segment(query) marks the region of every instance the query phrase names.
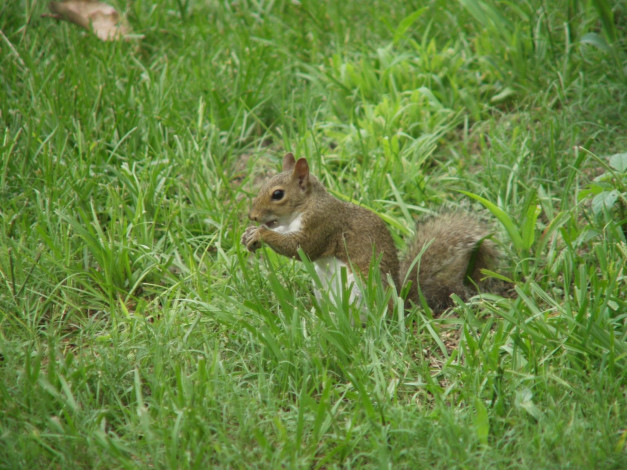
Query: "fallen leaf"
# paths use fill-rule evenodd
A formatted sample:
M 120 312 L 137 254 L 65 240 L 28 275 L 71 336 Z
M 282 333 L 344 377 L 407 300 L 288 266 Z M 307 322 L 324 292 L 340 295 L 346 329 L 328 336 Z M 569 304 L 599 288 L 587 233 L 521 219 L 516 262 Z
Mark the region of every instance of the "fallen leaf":
M 88 0 L 73 0 L 75 1 L 50 2 L 49 7 L 53 17 L 69 21 L 93 32 L 100 39 L 104 41 L 117 40 L 125 38 L 129 33 L 129 26 L 119 13 L 111 6 L 104 3 Z

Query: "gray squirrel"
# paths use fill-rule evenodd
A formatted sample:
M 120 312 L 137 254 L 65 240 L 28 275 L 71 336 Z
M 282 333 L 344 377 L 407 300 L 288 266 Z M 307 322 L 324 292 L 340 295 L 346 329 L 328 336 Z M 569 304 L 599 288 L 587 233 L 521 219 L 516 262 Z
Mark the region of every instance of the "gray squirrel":
M 292 153 L 288 153 L 283 160 L 283 171 L 265 181 L 253 201 L 249 213 L 249 218 L 260 225 L 249 225 L 240 240 L 253 253 L 265 243 L 281 255 L 299 259 L 299 248 L 314 264 L 317 272 L 323 282 L 339 278 L 339 270 L 346 267 L 349 284 L 354 282 L 355 274 L 367 277 L 374 254 L 380 258 L 379 265 L 382 282 L 390 278 L 397 289 L 401 290 L 401 281 L 412 281 L 406 300 L 420 305 L 418 286 L 431 309 L 438 313 L 452 305 L 451 293 L 465 300 L 477 292 L 477 287 L 482 287 L 481 270 L 495 266 L 499 253 L 494 242 L 487 238 L 488 232 L 478 219 L 466 213 L 454 212 L 431 217 L 417 224 L 416 233 L 400 262 L 396 246 L 387 227 L 381 218 L 369 210 L 354 204 L 339 200 L 330 194 L 315 176 L 311 174 L 305 157 L 296 161 Z M 424 248 L 420 262 L 414 261 Z

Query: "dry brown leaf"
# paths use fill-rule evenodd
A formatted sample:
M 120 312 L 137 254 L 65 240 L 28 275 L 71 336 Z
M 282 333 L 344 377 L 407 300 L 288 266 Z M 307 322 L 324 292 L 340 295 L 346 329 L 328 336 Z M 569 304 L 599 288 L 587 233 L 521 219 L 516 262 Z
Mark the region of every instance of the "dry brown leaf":
M 53 17 L 69 21 L 91 31 L 104 41 L 124 39 L 129 33 L 129 26 L 119 13 L 111 6 L 104 3 L 88 0 L 73 0 L 75 1 L 50 2 L 49 7 Z

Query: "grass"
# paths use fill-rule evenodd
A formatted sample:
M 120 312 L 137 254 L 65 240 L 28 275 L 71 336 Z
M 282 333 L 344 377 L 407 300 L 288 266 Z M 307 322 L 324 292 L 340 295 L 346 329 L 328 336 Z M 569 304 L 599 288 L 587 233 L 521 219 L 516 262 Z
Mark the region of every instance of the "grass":
M 610 1 L 524 2 L 469 1 L 265 2 L 116 1 L 142 39 L 105 44 L 74 26 L 44 18 L 45 2 L 23 0 L 0 5 L 0 468 L 199 468 L 216 467 L 307 468 L 501 468 L 624 468 L 627 464 L 627 364 L 626 199 L 627 103 L 624 4 Z M 503 273 L 513 280 L 512 298 L 485 295 L 457 306 L 439 319 L 419 308 L 383 315 L 388 300 L 373 276 L 366 289 L 368 320 L 363 328 L 354 327 L 355 309 L 312 297 L 309 265 L 283 259 L 269 250 L 250 256 L 239 243 L 254 179 L 277 167 L 286 150 L 305 157 L 330 190 L 368 206 L 386 218 L 401 249 L 412 232 L 414 217 L 446 207 L 463 207 L 491 220 L 505 256 Z

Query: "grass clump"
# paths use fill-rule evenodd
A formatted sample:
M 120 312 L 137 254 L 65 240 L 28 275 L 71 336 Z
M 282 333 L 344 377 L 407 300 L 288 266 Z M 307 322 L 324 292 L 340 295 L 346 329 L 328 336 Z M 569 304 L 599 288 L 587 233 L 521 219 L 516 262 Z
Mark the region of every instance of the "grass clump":
M 104 43 L 72 25 L 41 17 L 46 5 L 40 2 L 6 2 L 0 11 L 0 468 L 126 468 L 287 467 L 292 468 L 419 467 L 622 468 L 627 465 L 626 348 L 627 343 L 625 169 L 627 99 L 623 4 L 598 0 L 560 4 L 530 0 L 517 4 L 490 1 L 368 2 L 164 2 L 114 2 L 143 40 Z M 409 238 L 415 216 L 446 207 L 462 207 L 492 219 L 512 282 L 513 296 L 486 295 L 461 303 L 439 319 L 421 309 L 382 316 L 389 300 L 373 278 L 366 288 L 368 319 L 363 328 L 354 327 L 354 308 L 313 299 L 308 266 L 282 258 L 267 250 L 253 258 L 239 244 L 253 182 L 277 166 L 285 151 L 308 157 L 314 171 L 332 191 L 372 208 L 388 221 L 401 248 Z

